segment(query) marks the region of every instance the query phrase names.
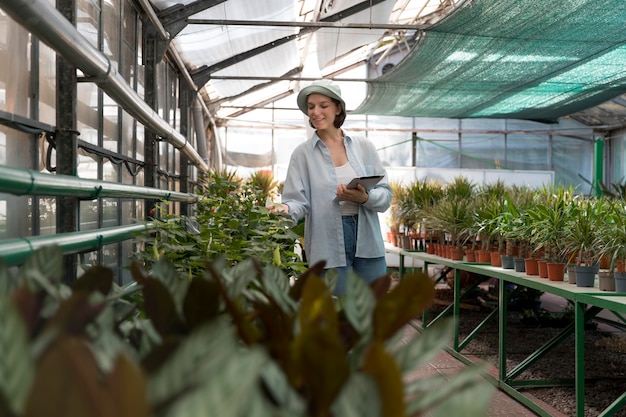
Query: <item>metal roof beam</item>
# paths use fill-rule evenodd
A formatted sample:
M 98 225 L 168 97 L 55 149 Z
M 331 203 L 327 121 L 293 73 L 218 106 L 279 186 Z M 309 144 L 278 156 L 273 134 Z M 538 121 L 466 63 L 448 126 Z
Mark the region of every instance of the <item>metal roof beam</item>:
M 211 78 L 212 73 L 223 69 L 249 58 L 260 54 L 268 50 L 294 40 L 298 37 L 310 32 L 316 31 L 319 27 L 311 26 L 313 27 L 303 27 L 297 35 L 291 35 L 271 42 L 253 49 L 231 57 L 211 66 L 202 66 L 197 69 L 191 74 L 194 81 L 199 88 L 203 87 Z M 320 19 L 320 22 L 335 22 L 367 9 L 387 0 L 367 0 L 327 17 Z
M 191 72 L 192 79 L 193 79 L 197 86 L 202 87 L 211 79 L 211 73 L 221 70 L 244 60 L 260 54 L 276 47 L 292 41 L 296 39 L 298 35 L 291 35 L 286 37 L 279 39 L 245 52 L 233 56 L 216 64 L 209 66 L 202 66 Z
M 225 2 L 226 0 L 198 0 L 187 5 L 178 4 L 162 10 L 157 13 L 159 19 L 166 30 L 170 33 L 172 38 L 179 34 L 184 28 L 188 24 L 187 19 L 191 16 L 195 14 L 211 8 Z
M 223 102 L 232 101 L 251 93 L 267 87 L 278 82 L 285 81 L 293 78 L 293 75 L 301 72 L 302 68 L 298 67 L 289 71 L 282 76 L 278 77 L 271 77 L 270 81 L 262 84 L 259 84 L 249 89 L 234 96 L 227 97 L 223 97 L 219 99 L 210 102 L 209 105 L 212 106 L 220 104 Z M 269 78 L 260 78 L 266 80 Z
M 333 21 L 304 22 L 284 21 L 237 20 L 203 19 L 188 19 L 187 23 L 192 24 L 227 26 L 257 26 L 280 27 L 297 27 L 305 29 L 335 28 L 340 29 L 369 29 L 404 30 L 418 30 L 425 29 L 429 25 L 411 24 L 385 24 L 363 23 L 341 23 Z

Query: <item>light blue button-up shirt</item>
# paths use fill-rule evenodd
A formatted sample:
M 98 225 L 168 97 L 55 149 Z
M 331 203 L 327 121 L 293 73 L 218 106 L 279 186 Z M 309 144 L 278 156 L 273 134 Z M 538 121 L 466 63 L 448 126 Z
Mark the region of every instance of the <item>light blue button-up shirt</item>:
M 346 266 L 341 209 L 339 203 L 334 201 L 338 181 L 329 150 L 316 132 L 311 138 L 297 147 L 291 157 L 283 190 L 282 203 L 289 205 L 289 214 L 295 222 L 305 218 L 305 249 L 308 261 L 311 266 L 322 260 L 326 261 L 326 268 Z M 386 211 L 391 203 L 392 193 L 385 170 L 373 144 L 367 139 L 344 134 L 344 143 L 348 159 L 358 176 L 386 175 L 370 192 L 367 202 L 359 206 L 356 257 L 367 258 L 383 257 L 385 253 L 378 213 Z

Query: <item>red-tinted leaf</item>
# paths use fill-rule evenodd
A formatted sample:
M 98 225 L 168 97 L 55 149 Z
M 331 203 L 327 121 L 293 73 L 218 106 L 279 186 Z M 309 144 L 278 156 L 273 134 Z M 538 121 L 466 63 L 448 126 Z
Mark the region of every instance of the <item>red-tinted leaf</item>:
M 36 294 L 25 287 L 17 287 L 11 295 L 13 301 L 17 307 L 23 319 L 27 326 L 30 337 L 35 336 L 40 330 L 44 323 L 41 316 L 41 311 L 45 295 L 43 292 Z
M 95 265 L 87 270 L 73 285 L 73 291 L 84 291 L 90 293 L 94 291 L 98 291 L 104 295 L 109 294 L 113 283 L 113 271 L 110 269 L 99 265 Z
M 147 271 L 143 268 L 136 262 L 133 262 L 130 267 L 131 273 L 131 274 L 133 278 L 137 284 L 142 285 L 146 282 L 147 279 L 151 279 Z
M 294 337 L 293 333 L 294 327 L 295 317 L 291 317 L 279 308 L 273 304 L 259 304 L 255 304 L 259 319 L 265 332 L 263 338 L 271 356 L 276 360 L 287 375 L 289 379 L 298 372 L 294 368 L 290 347 Z
M 161 366 L 167 362 L 170 357 L 179 347 L 182 341 L 182 336 L 170 334 L 164 337 L 162 341 L 158 346 L 154 346 L 146 356 L 142 359 L 142 367 L 148 374 L 152 374 L 158 370 Z
M 313 416 L 330 416 L 330 407 L 334 401 L 349 377 L 349 366 L 347 360 L 347 353 L 338 334 L 327 327 L 322 328 L 314 327 L 313 323 L 309 323 L 308 327 L 304 328 L 294 342 L 294 357 L 297 361 L 296 366 L 301 372 L 300 381 L 308 396 L 310 413 Z
M 90 350 L 84 340 L 73 337 L 62 336 L 54 342 L 42 357 L 37 366 L 34 383 L 26 403 L 24 417 L 85 417 L 146 417 L 150 415 L 147 400 L 145 379 L 138 368 L 123 357 L 117 358 L 112 375 L 102 375 Z
M 311 267 L 300 276 L 296 280 L 294 284 L 290 289 L 289 294 L 291 298 L 297 301 L 301 299 L 304 286 L 310 276 L 320 277 L 324 269 L 326 262 L 324 261 L 320 261 Z
M 185 333 L 186 329 L 185 325 L 180 318 L 172 295 L 162 282 L 152 278 L 146 278 L 143 284 L 144 306 L 146 314 L 160 334 L 164 336 L 172 333 L 177 334 L 181 334 Z
M 373 377 L 377 382 L 381 398 L 382 408 L 382 415 L 387 417 L 402 417 L 406 416 L 406 410 L 404 402 L 404 387 L 401 373 L 393 357 L 386 352 L 382 341 L 373 341 L 365 355 L 363 367 L 363 371 Z
M 338 320 L 333 301 L 330 293 L 324 282 L 318 276 L 312 275 L 307 278 L 303 288 L 299 318 L 301 328 L 308 326 L 313 326 L 321 328 L 328 327 L 333 332 L 338 333 Z
M 307 279 L 303 288 L 301 306 L 299 313 L 300 333 L 295 340 L 293 346 L 294 369 L 300 369 L 300 376 L 295 378 L 293 382 L 297 386 L 301 386 L 308 392 L 310 412 L 314 416 L 326 416 L 329 412 L 329 408 L 345 383 L 349 376 L 349 369 L 346 349 L 343 341 L 340 336 L 338 320 L 331 294 L 322 280 L 315 275 L 311 275 Z
M 147 382 L 145 377 L 138 366 L 132 362 L 125 356 L 119 355 L 111 374 L 107 377 L 107 385 L 111 398 L 116 410 L 116 417 L 147 417 L 151 414 L 148 402 L 147 391 Z
M 370 288 L 372 289 L 377 300 L 381 298 L 385 294 L 389 291 L 391 284 L 391 274 L 386 274 L 385 276 L 375 280 L 370 284 Z
M 26 403 L 24 417 L 82 417 L 86 416 L 95 417 L 117 417 L 114 405 L 103 383 L 102 376 L 90 351 L 85 341 L 75 337 L 61 336 L 44 354 L 37 366 L 34 383 Z
M 217 315 L 219 308 L 220 293 L 215 283 L 209 281 L 201 277 L 194 277 L 191 281 L 184 300 L 183 310 L 188 327 L 192 329 L 203 323 L 213 318 Z
M 88 324 L 92 323 L 104 308 L 104 303 L 99 303 L 93 304 L 89 299 L 89 295 L 85 293 L 81 292 L 72 294 L 69 298 L 61 302 L 58 309 L 52 317 L 46 324 L 47 328 L 54 327 L 59 328 L 71 334 L 80 334 L 84 332 L 85 328 Z
M 424 272 L 416 272 L 409 275 L 405 275 L 393 289 L 382 296 L 375 307 L 373 321 L 374 329 L 374 338 L 383 341 L 394 335 L 399 330 L 406 325 L 409 321 L 415 319 L 426 308 L 431 304 L 434 296 L 434 283 Z

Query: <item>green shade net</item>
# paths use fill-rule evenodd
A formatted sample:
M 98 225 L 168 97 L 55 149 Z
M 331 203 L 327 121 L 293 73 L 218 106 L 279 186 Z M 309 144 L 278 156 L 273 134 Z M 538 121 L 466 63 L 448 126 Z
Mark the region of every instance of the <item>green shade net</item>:
M 468 0 L 449 16 L 423 33 L 414 48 L 393 70 L 368 84 L 368 93 L 364 101 L 353 113 L 400 116 L 466 118 L 515 118 L 551 122 L 562 116 L 594 106 L 626 92 L 626 0 Z

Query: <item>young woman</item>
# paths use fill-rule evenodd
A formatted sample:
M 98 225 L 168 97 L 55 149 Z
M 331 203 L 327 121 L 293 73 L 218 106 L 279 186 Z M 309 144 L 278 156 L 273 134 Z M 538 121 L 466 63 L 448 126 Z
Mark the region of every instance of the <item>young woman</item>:
M 385 250 L 377 213 L 386 211 L 390 206 L 392 194 L 382 163 L 373 144 L 365 138 L 352 135 L 341 129 L 346 117 L 345 103 L 341 96 L 340 88 L 330 80 L 324 79 L 315 82 L 301 90 L 297 97 L 298 108 L 307 115 L 315 132 L 311 138 L 297 147 L 291 157 L 282 194 L 282 204 L 275 206 L 274 210 L 286 212 L 295 222 L 305 218 L 305 251 L 310 266 L 325 260 L 325 269 L 336 269 L 339 278 L 334 294 L 339 295 L 345 291 L 348 270 L 352 270 L 369 283 L 386 274 Z M 345 187 L 354 177 L 385 175 L 369 192 L 360 184 L 353 188 Z

